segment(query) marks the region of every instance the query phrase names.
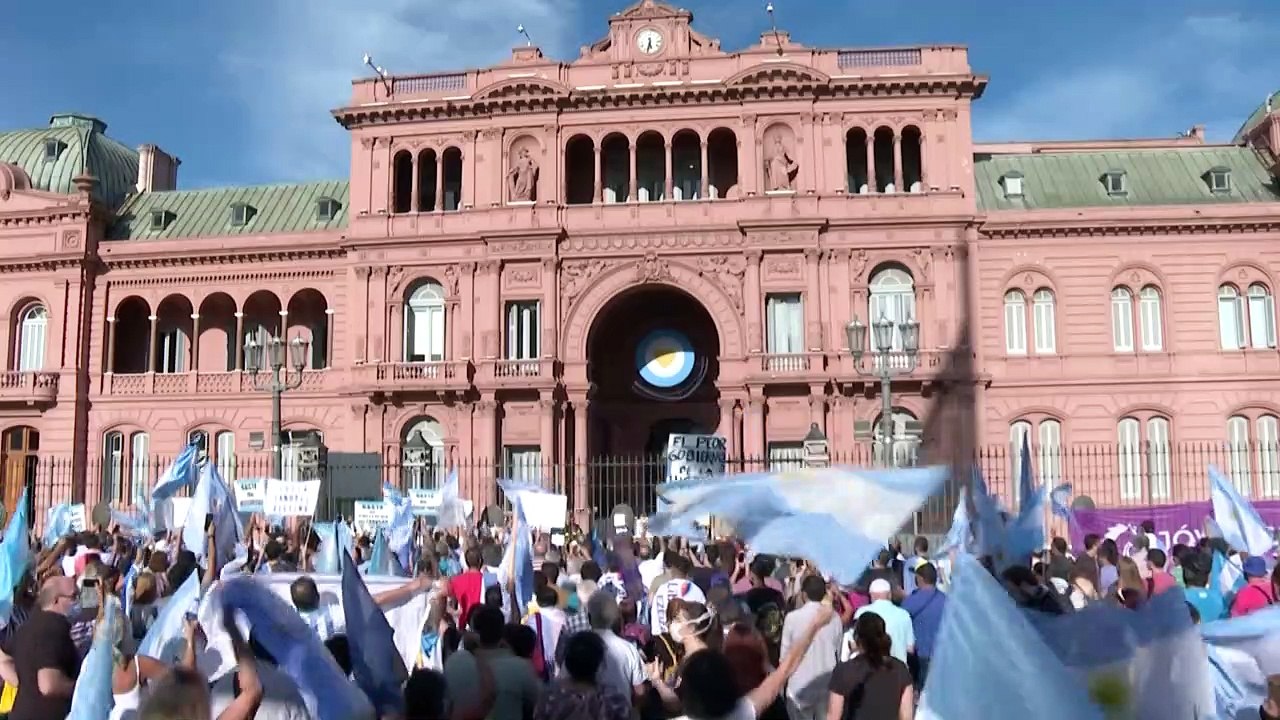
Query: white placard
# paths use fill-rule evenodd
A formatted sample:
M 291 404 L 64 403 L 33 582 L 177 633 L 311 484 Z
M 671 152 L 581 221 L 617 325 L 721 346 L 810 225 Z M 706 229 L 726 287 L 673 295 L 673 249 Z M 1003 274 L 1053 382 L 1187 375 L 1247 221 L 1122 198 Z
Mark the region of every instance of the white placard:
M 727 454 L 725 438 L 717 435 L 687 434 L 673 434 L 669 435 L 666 455 L 667 463 L 667 481 L 672 482 L 699 479 L 714 476 L 721 476 L 725 474 Z
M 394 506 L 381 500 L 372 501 L 366 500 L 354 501 L 353 516 L 353 525 L 360 531 L 366 533 L 372 533 L 390 524 L 394 513 Z
M 320 479 L 299 482 L 279 481 L 267 482 L 263 510 L 267 516 L 288 517 L 310 517 L 314 515 L 320 488 Z
M 264 478 L 237 480 L 233 483 L 238 512 L 245 513 L 260 513 L 264 511 L 268 480 Z
M 442 501 L 441 491 L 433 489 L 410 489 L 408 493 L 413 507 L 414 516 L 419 516 L 436 515 Z
M 567 512 L 567 497 L 561 493 L 521 493 L 520 500 L 526 519 L 530 526 L 549 533 L 552 529 L 565 527 Z
M 69 517 L 71 529 L 76 532 L 84 532 L 88 526 L 86 508 L 84 504 L 73 504 L 69 506 Z

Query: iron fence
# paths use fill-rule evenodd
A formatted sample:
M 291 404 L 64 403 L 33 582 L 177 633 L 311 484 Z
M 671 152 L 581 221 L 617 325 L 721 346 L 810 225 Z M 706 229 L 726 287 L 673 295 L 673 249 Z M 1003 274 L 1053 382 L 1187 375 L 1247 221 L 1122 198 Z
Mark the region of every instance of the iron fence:
M 1031 447 L 1032 467 L 1039 481 L 1052 486 L 1070 482 L 1077 503 L 1086 497 L 1098 507 L 1139 507 L 1208 499 L 1207 466 L 1218 465 L 1247 497 L 1280 500 L 1280 447 L 1198 443 L 1169 445 L 1120 446 L 1113 443 Z M 450 464 L 458 472 L 460 494 L 481 504 L 504 502 L 496 480 L 506 478 L 534 483 L 568 496 L 570 507 L 602 516 L 623 503 L 640 515 L 652 513 L 657 503 L 656 487 L 666 479 L 665 456 L 601 457 L 584 462 L 522 462 L 515 465 L 492 458 L 463 458 Z M 9 509 L 25 485 L 33 501 L 33 522 L 41 527 L 47 509 L 61 502 L 83 502 L 90 507 L 105 502 L 124 507 L 136 504 L 171 464 L 171 457 L 126 458 L 122 461 L 43 456 L 3 462 L 2 492 Z M 348 487 L 362 481 L 362 487 L 387 484 L 403 489 L 440 487 L 448 469 L 387 461 L 329 462 L 319 467 L 284 467 L 286 478 L 315 478 L 325 480 L 318 516 L 349 515 L 353 496 Z M 1020 452 L 1003 444 L 980 447 L 973 458 L 992 492 L 1009 507 L 1016 507 Z M 927 533 L 945 532 L 959 496 L 959 484 L 952 480 L 920 510 L 914 528 Z M 269 477 L 273 473 L 270 453 L 210 460 L 227 480 Z M 805 462 L 793 455 L 786 458 L 730 458 L 726 464 L 729 474 L 798 468 Z M 881 454 L 875 444 L 866 444 L 830 457 L 832 465 L 878 467 Z M 915 464 L 918 453 L 894 452 L 901 464 Z

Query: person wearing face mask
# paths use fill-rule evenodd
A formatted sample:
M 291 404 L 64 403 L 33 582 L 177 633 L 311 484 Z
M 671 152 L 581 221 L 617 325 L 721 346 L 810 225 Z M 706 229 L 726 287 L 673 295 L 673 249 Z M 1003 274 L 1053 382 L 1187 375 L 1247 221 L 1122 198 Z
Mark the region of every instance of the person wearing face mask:
M 723 635 L 723 630 L 717 617 L 704 603 L 684 601 L 679 604 L 677 612 L 671 613 L 669 624 L 669 633 L 673 641 L 679 644 L 683 650 L 681 654 L 682 658 L 688 658 L 693 654 L 709 647 L 719 648 Z
M 72 639 L 69 615 L 78 610 L 76 605 L 77 591 L 75 581 L 69 577 L 52 577 L 44 583 L 37 598 L 38 610 L 32 613 L 15 634 L 0 660 L 6 667 L 0 669 L 6 679 L 12 675 L 17 681 L 18 692 L 8 720 L 40 720 L 65 717 L 69 713 L 75 681 L 80 667 L 80 658 Z

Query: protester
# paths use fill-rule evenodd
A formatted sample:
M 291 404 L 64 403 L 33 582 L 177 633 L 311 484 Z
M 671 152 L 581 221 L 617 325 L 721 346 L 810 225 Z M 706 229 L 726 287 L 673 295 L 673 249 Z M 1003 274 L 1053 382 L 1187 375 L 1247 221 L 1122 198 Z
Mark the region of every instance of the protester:
M 1236 592 L 1230 607 L 1229 617 L 1238 617 L 1274 605 L 1276 601 L 1275 588 L 1265 560 L 1258 556 L 1250 556 L 1243 561 L 1242 566 L 1246 584 Z
M 496 718 L 525 718 L 534 711 L 541 693 L 541 686 L 530 663 L 518 657 L 503 645 L 505 624 L 501 609 L 480 604 L 471 611 L 470 628 L 476 634 L 477 648 L 473 651 L 462 650 L 452 655 L 445 663 L 444 672 L 450 701 L 453 706 L 465 707 L 471 704 L 481 686 L 480 662 L 491 670 L 495 696 L 491 715 Z
M 909 661 L 908 666 L 914 665 L 912 674 L 917 688 L 923 688 L 928 672 L 929 664 L 942 623 L 947 600 L 946 595 L 937 588 L 937 571 L 931 563 L 925 563 L 916 568 L 915 574 L 917 590 L 904 600 L 902 607 L 911 617 L 914 639 L 914 653 L 908 657 Z
M 65 717 L 70 710 L 71 698 L 80 667 L 80 655 L 72 641 L 70 617 L 79 614 L 77 587 L 71 576 L 50 578 L 42 585 L 37 600 L 37 608 L 22 624 L 0 656 L 0 666 L 4 667 L 3 678 L 19 688 L 8 720 L 45 720 Z
M 605 656 L 597 678 L 600 685 L 628 698 L 634 703 L 640 702 L 644 695 L 645 667 L 638 649 L 632 644 L 615 633 L 621 621 L 617 600 L 609 592 L 597 592 L 588 601 L 587 612 L 592 629 L 605 643 Z
M 762 684 L 772 669 L 772 665 L 769 658 L 769 650 L 763 637 L 755 627 L 741 621 L 732 625 L 725 635 L 722 651 L 732 667 L 738 688 L 744 695 Z M 777 697 L 760 715 L 757 720 L 788 720 L 787 706 L 783 697 Z
M 1081 577 L 1085 578 L 1093 588 L 1105 591 L 1107 586 L 1100 584 L 1100 570 L 1097 558 L 1101 538 L 1096 534 L 1091 533 L 1085 535 L 1083 539 L 1084 553 L 1078 556 L 1075 561 L 1075 567 L 1079 572 Z
M 1153 596 L 1175 587 L 1179 584 L 1166 569 L 1167 560 L 1165 551 L 1159 548 L 1151 548 L 1147 554 L 1148 573 L 1149 577 L 1148 584 L 1149 594 Z
M 1226 614 L 1223 595 L 1217 585 L 1217 577 L 1211 582 L 1210 574 L 1212 565 L 1211 557 L 1204 553 L 1198 551 L 1186 556 L 1183 566 L 1183 574 L 1186 586 L 1184 591 L 1187 602 L 1196 608 L 1202 621 L 1207 623 L 1223 618 Z
M 792 720 L 826 720 L 826 693 L 831 674 L 838 660 L 842 629 L 840 621 L 831 611 L 827 585 L 820 576 L 808 575 L 801 581 L 800 596 L 804 604 L 786 616 L 784 621 L 781 652 L 784 657 L 805 635 L 816 618 L 830 616 L 831 620 L 813 636 L 808 650 L 802 657 L 786 689 L 787 711 Z
M 585 632 L 570 636 L 565 642 L 564 664 L 565 676 L 542 696 L 533 714 L 533 720 L 628 720 L 633 716 L 630 698 L 608 685 L 598 682 L 607 652 L 605 640 L 597 633 Z
M 1111 594 L 1114 600 L 1128 609 L 1135 610 L 1145 603 L 1147 596 L 1147 582 L 1141 574 L 1138 567 L 1138 563 L 1131 557 L 1121 557 L 1117 567 L 1118 575 Z
M 1061 537 L 1054 537 L 1050 545 L 1047 569 L 1047 573 L 1050 578 L 1056 578 L 1070 583 L 1070 576 L 1073 563 L 1069 553 L 1069 548 L 1066 539 Z
M 912 556 L 905 559 L 902 570 L 902 583 L 904 595 L 908 596 L 916 589 L 915 580 L 915 570 L 928 561 L 929 549 L 929 540 L 923 536 L 918 536 L 914 539 Z
M 652 596 L 651 633 L 660 634 L 666 631 L 668 622 L 667 606 L 671 599 L 677 598 L 687 602 L 706 603 L 706 597 L 700 588 L 689 579 L 688 575 L 692 568 L 692 563 L 684 556 L 669 552 L 665 554 L 669 579 L 657 587 Z
M 913 623 L 909 613 L 891 602 L 892 589 L 887 580 L 877 579 L 871 583 L 870 590 L 871 603 L 855 612 L 855 620 L 867 613 L 875 613 L 882 618 L 887 632 L 892 641 L 890 652 L 896 658 L 905 664 L 909 656 L 915 649 L 915 639 Z M 848 660 L 852 655 L 856 646 L 854 632 L 851 630 L 845 633 L 840 652 L 840 660 Z
M 913 685 L 911 675 L 905 663 L 891 653 L 892 640 L 886 631 L 884 620 L 878 613 L 868 612 L 859 617 L 852 632 L 857 652 L 852 658 L 839 664 L 831 676 L 828 695 L 829 714 L 824 718 L 847 718 L 851 720 L 910 720 L 915 716 Z

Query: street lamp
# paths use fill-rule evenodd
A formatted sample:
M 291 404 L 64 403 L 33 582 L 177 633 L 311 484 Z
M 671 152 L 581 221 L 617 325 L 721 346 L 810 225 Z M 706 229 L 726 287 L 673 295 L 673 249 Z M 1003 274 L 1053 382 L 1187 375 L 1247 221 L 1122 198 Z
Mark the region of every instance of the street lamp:
M 882 313 L 870 329 L 855 316 L 846 327 L 847 339 L 855 370 L 859 375 L 879 378 L 881 387 L 882 410 L 880 430 L 887 464 L 893 462 L 894 456 L 893 408 L 891 383 L 894 377 L 911 373 L 918 367 L 919 335 L 919 324 L 911 319 L 896 325 Z M 868 368 L 861 362 L 867 354 L 868 329 L 873 330 L 873 361 Z M 894 349 L 894 336 L 895 330 L 901 339 L 901 350 Z
M 286 343 L 277 335 L 273 335 L 264 343 L 259 343 L 252 335 L 244 344 L 244 364 L 256 390 L 271 392 L 272 414 L 271 432 L 273 448 L 273 477 L 279 479 L 283 478 L 282 467 L 281 397 L 284 392 L 299 387 L 302 382 L 310 343 L 299 336 Z M 261 376 L 260 372 L 265 369 L 270 369 L 270 376 Z M 289 366 L 286 365 L 286 345 L 287 346 Z M 293 372 L 287 372 L 290 366 Z

